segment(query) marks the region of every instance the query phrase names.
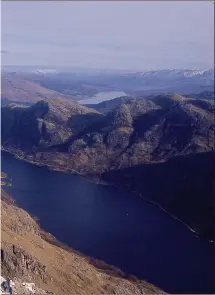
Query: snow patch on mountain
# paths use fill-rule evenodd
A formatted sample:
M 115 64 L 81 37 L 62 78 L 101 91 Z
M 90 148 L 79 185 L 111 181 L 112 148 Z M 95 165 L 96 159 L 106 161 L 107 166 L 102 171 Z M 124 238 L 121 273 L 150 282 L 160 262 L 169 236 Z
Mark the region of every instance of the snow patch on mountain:
M 39 69 L 35 71 L 37 72 L 35 73 L 44 74 L 57 74 L 58 73 L 56 69 Z
M 136 71 L 125 73 L 124 76 L 128 76 L 128 77 L 133 75 L 145 77 L 150 77 L 169 78 L 178 78 L 182 77 L 187 78 L 198 76 L 199 77 L 205 77 L 210 79 L 214 79 L 214 70 L 212 69 L 206 69 L 202 70 L 194 69 L 171 69 L 173 70 L 167 69 L 163 69 L 165 70 L 149 71 Z
M 3 278 L 5 277 L 0 276 L 0 294 L 48 294 L 46 293 L 52 294 L 49 292 L 47 292 L 41 289 L 36 287 L 34 283 L 21 282 L 15 278 L 14 280 L 8 279 Z

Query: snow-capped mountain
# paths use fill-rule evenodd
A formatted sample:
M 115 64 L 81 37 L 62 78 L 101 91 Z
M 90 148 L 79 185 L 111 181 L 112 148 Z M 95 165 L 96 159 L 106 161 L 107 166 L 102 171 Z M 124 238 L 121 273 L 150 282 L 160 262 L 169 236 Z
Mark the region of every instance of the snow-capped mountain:
M 124 76 L 128 76 L 127 77 L 136 75 L 137 76 L 145 77 L 150 78 L 150 77 L 163 78 L 183 78 L 198 77 L 206 77 L 214 80 L 214 70 L 212 69 L 196 70 L 198 69 L 163 69 L 165 70 L 146 71 L 129 72 L 124 74 Z
M 48 69 L 39 69 L 35 71 L 35 73 L 44 74 L 56 74 L 59 72 L 55 69 L 51 69 L 47 68 Z
M 17 77 L 21 76 L 21 78 L 38 84 L 52 91 L 56 91 L 63 94 L 80 97 L 90 96 L 102 91 L 122 91 L 129 95 L 145 95 L 157 93 L 168 93 L 170 92 L 187 94 L 194 93 L 199 93 L 205 91 L 214 91 L 214 69 L 166 69 L 150 71 L 140 71 L 108 72 L 104 70 L 91 71 L 90 69 L 59 68 L 45 67 L 40 67 L 10 67 L 6 69 L 3 69 L 3 74 L 8 75 L 10 79 L 17 79 Z

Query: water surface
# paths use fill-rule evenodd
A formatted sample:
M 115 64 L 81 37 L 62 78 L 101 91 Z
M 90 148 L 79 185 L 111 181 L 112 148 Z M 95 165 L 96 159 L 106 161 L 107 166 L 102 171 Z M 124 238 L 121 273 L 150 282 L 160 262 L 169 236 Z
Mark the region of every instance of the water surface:
M 103 260 L 108 263 L 116 266 L 127 272 L 152 283 L 167 292 L 174 293 L 213 293 L 213 245 L 205 240 L 196 237 L 184 226 L 162 211 L 156 206 L 145 201 L 135 194 L 116 188 L 94 184 L 79 177 L 59 172 L 54 172 L 42 167 L 38 167 L 16 159 L 8 154 L 2 152 L 2 170 L 12 177 L 12 187 L 5 188 L 14 198 L 18 205 L 39 218 L 41 226 L 47 231 L 53 234 L 57 239 L 86 254 Z
M 83 104 L 96 104 L 104 101 L 111 100 L 118 97 L 125 96 L 126 96 L 126 93 L 122 91 L 107 91 L 105 92 L 101 92 L 97 93 L 94 97 L 90 98 L 82 99 L 84 100 L 79 100 L 78 103 Z

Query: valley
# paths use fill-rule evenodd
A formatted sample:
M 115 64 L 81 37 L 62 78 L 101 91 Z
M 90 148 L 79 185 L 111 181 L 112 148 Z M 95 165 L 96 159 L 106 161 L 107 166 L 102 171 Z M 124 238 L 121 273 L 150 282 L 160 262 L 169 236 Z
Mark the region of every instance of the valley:
M 28 162 L 50 167 L 51 169 L 74 173 L 98 182 L 108 182 L 114 185 L 125 186 L 142 194 L 147 192 L 148 198 L 156 202 L 197 232 L 207 236 L 209 240 L 213 239 L 213 190 L 212 186 L 214 173 L 212 164 L 213 160 L 214 116 L 213 101 L 205 99 L 192 99 L 177 95 L 155 95 L 148 99 L 125 97 L 106 102 L 102 109 L 108 108 L 108 112 L 101 112 L 102 108 L 93 109 L 65 99 L 48 99 L 41 101 L 30 107 L 12 104 L 2 108 L 2 149 L 16 155 Z M 205 169 L 201 180 L 195 171 Z M 162 170 L 167 170 L 167 178 L 162 179 Z M 194 203 L 198 209 L 194 212 L 192 208 Z M 150 183 L 156 183 L 155 191 Z M 191 184 L 198 183 L 198 189 Z M 179 167 L 175 169 L 174 162 Z M 188 206 L 186 210 L 184 213 L 184 206 Z M 171 176 L 171 182 L 167 181 Z M 175 189 L 178 184 L 179 190 Z M 159 190 L 163 191 L 161 196 Z
M 120 269 L 126 273 L 147 281 L 153 285 L 168 293 L 211 293 L 213 289 L 213 278 L 212 274 L 213 262 L 212 258 L 213 252 L 213 245 L 204 238 L 196 236 L 185 226 L 171 217 L 156 206 L 142 199 L 136 194 L 123 189 L 100 185 L 89 182 L 80 177 L 60 172 L 51 171 L 46 168 L 33 165 L 16 159 L 11 155 L 2 153 L 2 168 L 12 180 L 12 186 L 5 187 L 5 191 L 14 198 L 17 204 L 38 219 L 41 227 L 52 234 L 59 240 L 73 249 L 86 255 L 103 261 Z M 88 283 L 84 282 L 86 291 Z M 192 280 L 196 281 L 195 286 Z
M 1 88 L 1 260 L 0 293 L 6 294 L 215 294 L 214 275 L 215 210 L 214 195 L 215 160 L 214 58 L 214 17 L 212 1 L 175 1 L 102 1 L 98 2 L 88 1 L 2 1 Z
M 122 71 L 87 69 L 65 67 L 64 69 L 60 67 L 48 69 L 36 67 L 17 67 L 10 66 L 2 68 L 2 89 L 1 98 L 5 104 L 12 102 L 21 102 L 31 104 L 46 98 L 64 98 L 86 104 L 94 104 L 121 96 L 127 95 L 136 97 L 141 96 L 145 96 L 159 94 L 178 93 L 182 95 L 196 94 L 201 92 L 208 93 L 209 97 L 214 96 L 214 80 L 213 69 L 198 70 L 192 69 L 184 69 L 149 71 Z
M 47 248 L 54 252 L 54 260 L 46 260 L 47 274 L 52 280 L 50 284 L 44 275 L 35 276 L 23 266 L 21 279 L 16 269 L 11 273 L 9 260 L 3 269 L 3 276 L 18 276 L 17 287 L 23 279 L 35 283 L 39 290 L 47 290 L 52 292 L 101 293 L 152 293 L 156 290 L 169 293 L 213 293 L 213 269 L 214 197 L 214 103 L 210 96 L 211 92 L 192 94 L 188 96 L 177 94 L 151 94 L 146 97 L 124 96 L 97 103 L 83 105 L 65 97 L 47 98 L 35 102 L 9 101 L 2 104 L 2 135 L 1 158 L 2 169 L 12 181 L 7 184 L 6 178 L 1 179 L 4 189 L 2 202 L 9 202 L 11 206 L 18 206 L 34 216 L 43 230 L 34 243 L 43 245 L 41 255 L 46 255 Z M 87 258 L 86 262 L 96 266 L 104 265 L 105 271 L 111 266 L 112 275 L 107 279 L 105 274 L 96 286 L 91 287 L 99 270 L 91 271 L 85 275 L 77 273 L 78 277 L 82 276 L 83 285 L 74 285 L 77 280 L 72 269 L 69 286 L 65 281 L 72 262 L 68 252 L 64 252 L 69 264 L 65 274 L 61 268 L 55 246 L 60 247 L 61 251 L 68 251 Z M 35 247 L 29 244 L 29 235 L 25 232 L 27 245 L 17 236 L 18 246 L 23 245 L 27 256 L 34 251 L 34 264 L 41 263 Z M 5 230 L 3 248 L 9 254 L 14 241 Z M 56 267 L 63 278 L 60 285 L 57 278 Z M 5 218 L 3 223 L 10 224 L 9 217 Z M 120 275 L 119 279 L 115 280 L 115 272 Z M 75 261 L 79 264 L 81 258 L 77 257 Z M 15 209 L 6 207 L 6 211 Z M 88 265 L 84 264 L 84 268 L 89 269 Z

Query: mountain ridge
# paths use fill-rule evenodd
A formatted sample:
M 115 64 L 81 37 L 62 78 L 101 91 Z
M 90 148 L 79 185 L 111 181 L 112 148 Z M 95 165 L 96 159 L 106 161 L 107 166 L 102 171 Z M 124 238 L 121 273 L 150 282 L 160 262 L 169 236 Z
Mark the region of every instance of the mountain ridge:
M 128 95 L 132 95 L 136 96 L 172 92 L 178 92 L 182 94 L 197 93 L 203 91 L 214 91 L 214 71 L 211 69 L 204 70 L 188 69 L 181 69 L 169 70 L 171 69 L 152 71 L 121 71 L 117 72 L 113 71 L 108 72 L 102 71 L 89 71 L 85 70 L 78 72 L 74 70 L 66 70 L 60 69 L 58 70 L 39 67 L 37 68 L 20 69 L 12 68 L 3 70 L 2 79 L 2 99 L 12 101 L 17 101 L 34 102 L 46 98 L 61 97 L 78 101 L 91 97 L 100 92 L 107 91 L 123 91 Z
M 59 108 L 59 101 L 55 100 L 47 103 L 54 106 L 46 109 L 46 102 L 40 102 L 33 106 L 22 108 L 18 106 L 11 105 L 2 108 L 2 149 L 17 155 L 27 161 L 41 165 L 45 165 L 53 169 L 75 173 L 101 182 L 107 180 L 106 175 L 115 175 L 115 171 L 125 171 L 132 168 L 138 171 L 138 165 L 151 165 L 168 162 L 169 159 L 181 156 L 185 159 L 190 155 L 205 154 L 214 150 L 214 106 L 213 101 L 204 99 L 193 99 L 174 94 L 175 95 L 157 95 L 150 99 L 129 99 L 119 104 L 109 112 L 102 114 L 95 110 L 86 108 L 68 100 L 60 101 L 61 108 Z M 208 222 L 205 214 L 202 220 L 203 224 Z M 118 180 L 110 177 L 114 185 Z M 189 226 L 195 224 L 194 220 L 188 222 Z M 208 191 L 207 196 L 211 199 L 212 193 Z M 176 214 L 184 219 L 179 210 Z M 162 204 L 162 195 L 157 203 Z M 186 193 L 186 184 L 182 182 Z M 191 196 L 195 195 L 196 191 L 192 191 Z M 175 172 L 172 165 L 170 171 Z M 204 164 L 208 169 L 210 164 Z M 209 235 L 212 240 L 211 229 Z M 203 199 L 203 193 L 199 198 Z M 175 174 L 174 182 L 177 178 Z M 153 173 L 157 174 L 155 169 Z M 199 225 L 195 226 L 200 229 Z

